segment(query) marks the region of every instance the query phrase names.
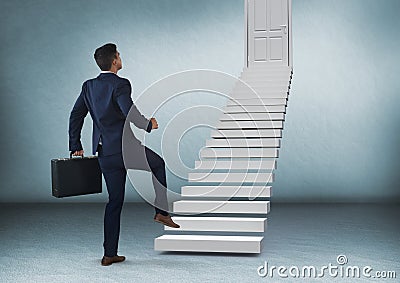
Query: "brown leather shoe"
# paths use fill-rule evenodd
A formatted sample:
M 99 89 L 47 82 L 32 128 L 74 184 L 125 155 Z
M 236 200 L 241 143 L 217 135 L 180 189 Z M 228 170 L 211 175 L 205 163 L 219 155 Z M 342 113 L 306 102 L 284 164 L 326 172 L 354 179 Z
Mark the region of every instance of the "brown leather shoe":
M 102 260 L 101 261 L 101 265 L 106 266 L 108 266 L 112 264 L 112 263 L 116 263 L 121 262 L 125 260 L 125 256 L 117 256 L 109 257 L 103 256 Z
M 175 228 L 180 228 L 180 225 L 177 224 L 172 220 L 170 215 L 165 216 L 159 213 L 157 213 L 154 218 L 155 221 L 170 227 Z

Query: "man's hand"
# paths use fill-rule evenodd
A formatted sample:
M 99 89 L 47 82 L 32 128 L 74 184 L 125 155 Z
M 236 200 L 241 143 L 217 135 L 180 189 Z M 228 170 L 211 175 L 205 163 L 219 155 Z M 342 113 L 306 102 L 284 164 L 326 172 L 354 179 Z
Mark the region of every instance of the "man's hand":
M 81 151 L 76 151 L 71 155 L 76 156 L 83 156 L 84 154 L 84 150 L 79 150 Z
M 158 128 L 158 124 L 156 119 L 155 118 L 151 118 L 152 128 L 153 129 L 157 129 Z

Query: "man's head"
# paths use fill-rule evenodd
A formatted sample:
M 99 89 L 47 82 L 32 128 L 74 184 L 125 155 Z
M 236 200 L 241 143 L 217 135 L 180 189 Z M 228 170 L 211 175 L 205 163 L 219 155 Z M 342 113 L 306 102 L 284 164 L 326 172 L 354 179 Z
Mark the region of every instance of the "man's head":
M 95 53 L 94 54 L 94 58 L 97 64 L 102 71 L 113 71 L 111 72 L 117 73 L 122 67 L 122 62 L 118 52 L 117 49 L 116 45 L 112 43 L 108 43 L 96 49 Z

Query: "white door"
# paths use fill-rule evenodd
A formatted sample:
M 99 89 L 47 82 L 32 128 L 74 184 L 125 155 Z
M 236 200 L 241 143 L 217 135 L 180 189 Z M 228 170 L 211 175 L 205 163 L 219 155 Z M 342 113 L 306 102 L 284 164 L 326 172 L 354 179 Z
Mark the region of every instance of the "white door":
M 289 66 L 290 57 L 289 52 L 291 48 L 289 45 L 290 21 L 291 0 L 245 0 L 247 3 L 246 11 L 247 25 L 247 67 L 263 65 L 272 66 Z

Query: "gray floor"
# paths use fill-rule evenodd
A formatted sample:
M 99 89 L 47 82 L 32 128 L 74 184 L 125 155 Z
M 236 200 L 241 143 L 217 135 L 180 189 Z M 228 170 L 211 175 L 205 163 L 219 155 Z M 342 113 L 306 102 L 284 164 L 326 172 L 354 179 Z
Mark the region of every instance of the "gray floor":
M 0 282 L 254 282 L 383 282 L 400 282 L 400 254 L 399 205 L 355 204 L 272 204 L 262 253 L 257 255 L 206 253 L 164 252 L 153 251 L 153 239 L 164 232 L 160 224 L 153 222 L 153 208 L 146 204 L 134 203 L 126 203 L 123 212 L 119 253 L 127 257 L 126 262 L 105 267 L 100 266 L 100 259 L 102 255 L 103 217 L 104 204 L 0 204 L 0 239 Z M 257 274 L 257 268 L 267 260 L 269 266 L 303 267 L 310 264 L 318 269 L 325 265 L 337 264 L 337 255 L 346 255 L 349 265 L 362 267 L 368 265 L 375 271 L 396 271 L 397 279 L 359 279 L 340 277 L 333 278 L 326 274 L 321 278 L 282 278 L 277 275 L 261 277 Z

